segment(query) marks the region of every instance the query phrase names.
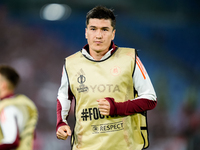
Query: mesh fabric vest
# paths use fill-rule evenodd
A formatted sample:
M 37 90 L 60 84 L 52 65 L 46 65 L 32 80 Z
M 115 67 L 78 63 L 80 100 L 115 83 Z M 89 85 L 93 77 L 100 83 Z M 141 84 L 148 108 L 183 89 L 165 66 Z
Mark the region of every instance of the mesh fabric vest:
M 75 112 L 76 122 L 73 135 L 72 142 L 73 150 L 140 150 L 148 146 L 147 132 L 146 127 L 146 118 L 144 115 L 137 113 L 133 115 L 127 116 L 106 116 L 100 115 L 98 107 L 97 99 L 108 97 L 114 98 L 116 102 L 123 102 L 135 98 L 134 91 L 134 87 L 132 77 L 134 72 L 135 66 L 135 49 L 123 48 L 118 48 L 110 57 L 105 60 L 101 61 L 94 61 L 90 60 L 83 56 L 81 52 L 78 52 L 71 56 L 66 59 L 66 69 L 68 77 L 71 90 L 75 97 Z
M 26 115 L 24 113 L 29 113 L 29 118 L 25 125 L 23 130 L 20 134 L 20 144 L 18 148 L 15 150 L 32 150 L 33 148 L 34 131 L 35 129 L 38 118 L 38 114 L 37 109 L 34 103 L 27 97 L 23 95 L 17 95 L 16 97 L 4 99 L 4 100 L 0 102 L 0 111 L 1 113 L 2 109 L 10 105 L 13 105 L 17 107 L 21 110 L 24 115 Z M 26 112 L 24 108 L 25 106 L 28 110 L 28 112 L 27 111 Z M 1 134 L 0 137 L 4 138 L 2 137 L 4 136 L 0 133 Z M 1 142 L 1 138 L 0 140 Z

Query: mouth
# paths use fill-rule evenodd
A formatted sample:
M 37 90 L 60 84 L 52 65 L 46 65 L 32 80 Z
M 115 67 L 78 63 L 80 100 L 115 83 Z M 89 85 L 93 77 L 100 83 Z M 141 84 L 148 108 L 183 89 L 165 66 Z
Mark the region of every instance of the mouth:
M 94 43 L 99 44 L 103 43 L 101 42 L 103 41 L 94 41 Z

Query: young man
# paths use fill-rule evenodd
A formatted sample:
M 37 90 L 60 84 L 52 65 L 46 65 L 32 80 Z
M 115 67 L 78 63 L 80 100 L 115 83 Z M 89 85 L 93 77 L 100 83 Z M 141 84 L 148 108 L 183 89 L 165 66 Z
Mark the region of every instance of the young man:
M 62 76 L 61 85 L 58 92 L 57 103 L 57 138 L 59 139 L 66 140 L 72 133 L 72 150 L 139 150 L 148 147 L 148 143 L 146 117 L 146 111 L 154 108 L 157 104 L 156 95 L 154 89 L 147 73 L 144 67 L 136 53 L 135 49 L 117 47 L 113 42 L 115 35 L 115 16 L 111 10 L 101 6 L 97 6 L 87 13 L 86 22 L 85 36 L 88 42 L 88 44 L 80 51 L 66 58 Z M 75 99 L 75 114 L 76 122 L 73 134 L 66 120 L 69 112 L 72 99 Z
M 1 65 L 0 68 L 0 149 L 3 150 L 9 150 L 13 149 L 20 150 L 32 150 L 33 148 L 33 144 L 34 132 L 38 118 L 38 113 L 35 105 L 30 99 L 23 95 L 14 95 L 15 89 L 19 81 L 19 76 L 17 72 L 12 68 L 9 66 Z

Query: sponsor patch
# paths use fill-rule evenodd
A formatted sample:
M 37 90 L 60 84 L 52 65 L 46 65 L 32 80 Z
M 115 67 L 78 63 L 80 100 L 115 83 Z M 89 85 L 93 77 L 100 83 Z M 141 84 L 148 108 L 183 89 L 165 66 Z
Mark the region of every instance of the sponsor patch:
M 121 122 L 110 123 L 106 124 L 94 125 L 92 125 L 92 128 L 93 134 L 103 133 L 110 132 L 119 131 L 124 129 L 122 120 Z

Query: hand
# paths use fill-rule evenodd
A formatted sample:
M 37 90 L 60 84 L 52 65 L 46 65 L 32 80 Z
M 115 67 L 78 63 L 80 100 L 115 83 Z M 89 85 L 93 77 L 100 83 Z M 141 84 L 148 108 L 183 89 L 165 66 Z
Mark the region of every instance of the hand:
M 71 136 L 71 130 L 69 126 L 68 125 L 64 125 L 64 126 L 59 127 L 56 133 L 58 139 L 66 140 L 68 136 Z
M 107 116 L 109 115 L 110 111 L 110 103 L 105 99 L 98 99 L 97 102 L 98 102 L 98 106 L 100 113 L 101 114 Z

